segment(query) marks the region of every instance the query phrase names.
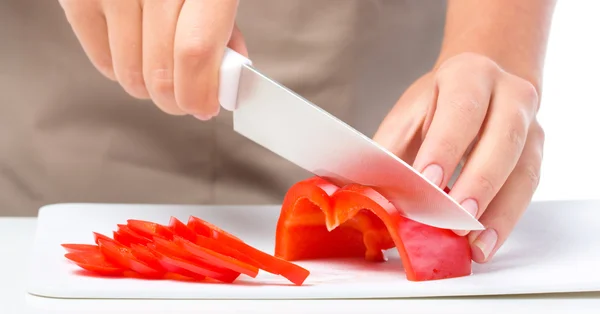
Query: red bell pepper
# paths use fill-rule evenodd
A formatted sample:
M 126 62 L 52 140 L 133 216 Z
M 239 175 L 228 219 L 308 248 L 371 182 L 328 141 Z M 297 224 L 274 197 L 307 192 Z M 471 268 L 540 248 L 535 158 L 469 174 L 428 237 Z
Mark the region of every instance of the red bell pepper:
M 383 251 L 394 247 L 398 250 L 408 281 L 423 281 L 471 275 L 471 251 L 467 238 L 456 234 L 450 230 L 436 228 L 413 221 L 402 216 L 392 204 L 374 189 L 356 184 L 345 186 L 341 188 L 320 177 L 313 177 L 297 183 L 289 189 L 285 196 L 276 230 L 275 256 L 291 261 L 338 257 L 362 257 L 372 261 L 384 261 L 385 257 Z

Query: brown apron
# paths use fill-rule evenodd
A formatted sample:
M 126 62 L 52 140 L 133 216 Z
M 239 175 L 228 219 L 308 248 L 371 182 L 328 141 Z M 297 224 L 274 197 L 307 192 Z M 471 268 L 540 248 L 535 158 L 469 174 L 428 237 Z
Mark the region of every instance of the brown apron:
M 149 101 L 139 101 L 130 97 L 116 84 L 105 79 L 92 67 L 72 32 L 57 1 L 3 0 L 0 4 L 0 215 L 35 215 L 41 205 L 62 202 L 108 202 L 196 204 L 252 204 L 279 203 L 286 191 L 293 183 L 311 175 L 232 131 L 231 113 L 225 111 L 214 121 L 202 122 L 191 117 L 177 117 L 164 114 Z M 386 113 L 409 84 L 431 67 L 438 52 L 443 29 L 445 5 L 444 1 L 350 0 L 242 0 L 239 9 L 238 24 L 245 36 L 253 62 L 257 68 L 370 136 Z

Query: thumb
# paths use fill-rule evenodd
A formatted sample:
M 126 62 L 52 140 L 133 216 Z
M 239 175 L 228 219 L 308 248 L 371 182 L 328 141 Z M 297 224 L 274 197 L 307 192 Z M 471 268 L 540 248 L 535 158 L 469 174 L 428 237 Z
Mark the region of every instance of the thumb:
M 248 58 L 248 50 L 242 33 L 237 26 L 238 25 L 234 25 L 230 39 L 228 45 L 228 47 L 237 52 Z

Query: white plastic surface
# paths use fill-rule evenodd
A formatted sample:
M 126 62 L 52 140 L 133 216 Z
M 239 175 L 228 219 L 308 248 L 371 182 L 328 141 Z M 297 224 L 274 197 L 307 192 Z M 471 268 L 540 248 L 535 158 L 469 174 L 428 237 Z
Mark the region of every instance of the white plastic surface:
M 432 296 L 497 295 L 561 292 L 600 291 L 600 237 L 598 233 L 598 222 L 600 218 L 600 201 L 557 201 L 533 203 L 520 221 L 511 237 L 492 262 L 484 265 L 474 264 L 472 276 L 428 282 L 410 282 L 406 280 L 397 254 L 391 254 L 388 262 L 370 264 L 359 259 L 330 261 L 298 262 L 312 271 L 304 286 L 293 286 L 286 279 L 262 272 L 256 279 L 240 276 L 236 284 L 212 284 L 116 278 L 89 277 L 78 274 L 79 268 L 65 259 L 61 242 L 93 243 L 92 231 L 110 234 L 117 224 L 133 218 L 167 223 L 171 214 L 187 222 L 188 215 L 195 215 L 214 223 L 239 236 L 249 243 L 269 252 L 273 251 L 275 226 L 279 210 L 278 206 L 209 206 L 68 204 L 47 206 L 40 211 L 30 267 L 27 289 L 31 294 L 49 297 L 71 298 L 156 299 L 285 299 L 398 298 Z
M 222 107 L 227 110 L 232 111 L 236 109 L 239 82 L 241 70 L 244 65 L 252 65 L 251 61 L 242 55 L 229 48 L 226 48 L 220 70 L 219 83 L 219 101 Z

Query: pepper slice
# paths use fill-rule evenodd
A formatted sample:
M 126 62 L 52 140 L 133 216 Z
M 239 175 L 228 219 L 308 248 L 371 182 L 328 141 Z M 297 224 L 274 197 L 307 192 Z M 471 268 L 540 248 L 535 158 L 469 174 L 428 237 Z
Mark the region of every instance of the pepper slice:
M 185 277 L 192 278 L 199 281 L 202 281 L 206 279 L 205 270 L 185 260 L 159 252 L 156 248 L 156 246 L 153 242 L 148 245 L 148 248 L 157 258 L 162 267 L 168 271 L 166 276 L 170 273 L 178 274 Z
M 241 274 L 230 269 L 223 268 L 207 262 L 198 258 L 175 243 L 155 236 L 152 249 L 163 255 L 163 262 L 166 255 L 169 259 L 166 263 L 176 262 L 175 265 L 206 277 L 228 283 L 235 281 L 235 280 Z
M 66 251 L 70 253 L 77 252 L 98 252 L 100 248 L 96 245 L 86 244 L 66 243 L 65 244 L 61 244 L 61 245 Z
M 136 243 L 132 243 L 130 247 L 132 255 L 142 262 L 146 264 L 152 268 L 164 272 L 168 271 L 161 264 L 158 257 L 147 247 Z
M 175 235 L 179 236 L 187 240 L 192 242 L 196 242 L 197 236 L 198 236 L 196 232 L 181 221 L 175 217 L 171 217 L 169 223 L 169 227 Z
M 242 273 L 254 278 L 257 276 L 259 271 L 257 267 L 248 264 L 230 257 L 221 254 L 211 250 L 197 245 L 181 237 L 175 236 L 173 241 L 184 250 L 198 259 L 203 260 L 214 265 L 225 269 L 229 269 L 235 272 Z
M 249 245 L 237 237 L 195 216 L 190 216 L 188 222 L 188 226 L 198 234 L 215 240 L 222 246 L 235 250 L 251 259 L 245 262 L 253 261 L 252 265 L 264 270 L 270 273 L 282 276 L 289 280 L 296 285 L 301 285 L 311 273 L 302 267 L 275 256 L 270 255 Z
M 124 224 L 118 224 L 117 227 L 118 227 L 117 234 L 118 232 L 120 238 L 125 242 L 131 244 L 140 244 L 145 245 L 150 242 L 152 241 L 151 238 L 146 237 L 135 231 L 134 231 L 126 225 Z M 125 244 L 128 246 L 130 245 Z
M 235 259 L 256 267 L 262 270 L 263 266 L 255 260 L 239 251 L 228 246 L 224 245 L 215 239 L 200 235 L 197 235 L 195 243 L 199 246 L 216 252 Z
M 371 188 L 354 184 L 339 188 L 321 177 L 313 177 L 295 184 L 286 194 L 277 226 L 275 255 L 289 261 L 333 257 L 363 257 L 370 260 L 384 260 L 383 251 L 395 246 L 401 256 L 408 281 L 421 281 L 466 276 L 471 274 L 471 253 L 468 239 L 457 235 L 452 231 L 428 226 L 403 217 L 393 205 L 379 193 Z
M 109 237 L 99 233 L 95 232 L 93 232 L 94 238 L 94 242 L 97 244 L 99 244 L 99 240 L 102 239 L 108 241 L 115 241 Z
M 113 240 L 99 239 L 99 245 L 101 253 L 105 256 L 107 260 L 121 267 L 131 270 L 144 277 L 155 278 L 161 277 L 164 273 L 160 270 L 154 269 L 134 256 L 129 248 Z
M 93 251 L 80 251 L 67 253 L 63 256 L 72 261 L 80 267 L 84 269 L 101 275 L 108 276 L 112 276 L 123 275 L 125 269 L 108 261 L 105 257 L 99 250 Z
M 243 242 L 241 239 L 226 231 L 209 222 L 202 219 L 194 216 L 190 216 L 188 220 L 187 226 L 192 230 L 198 234 L 217 239 L 223 238 L 232 239 Z
M 132 230 L 138 233 L 142 236 L 149 239 L 153 239 L 155 237 L 159 237 L 171 240 L 173 236 L 173 231 L 166 226 L 156 223 L 142 220 L 130 219 L 127 222 L 127 226 Z

